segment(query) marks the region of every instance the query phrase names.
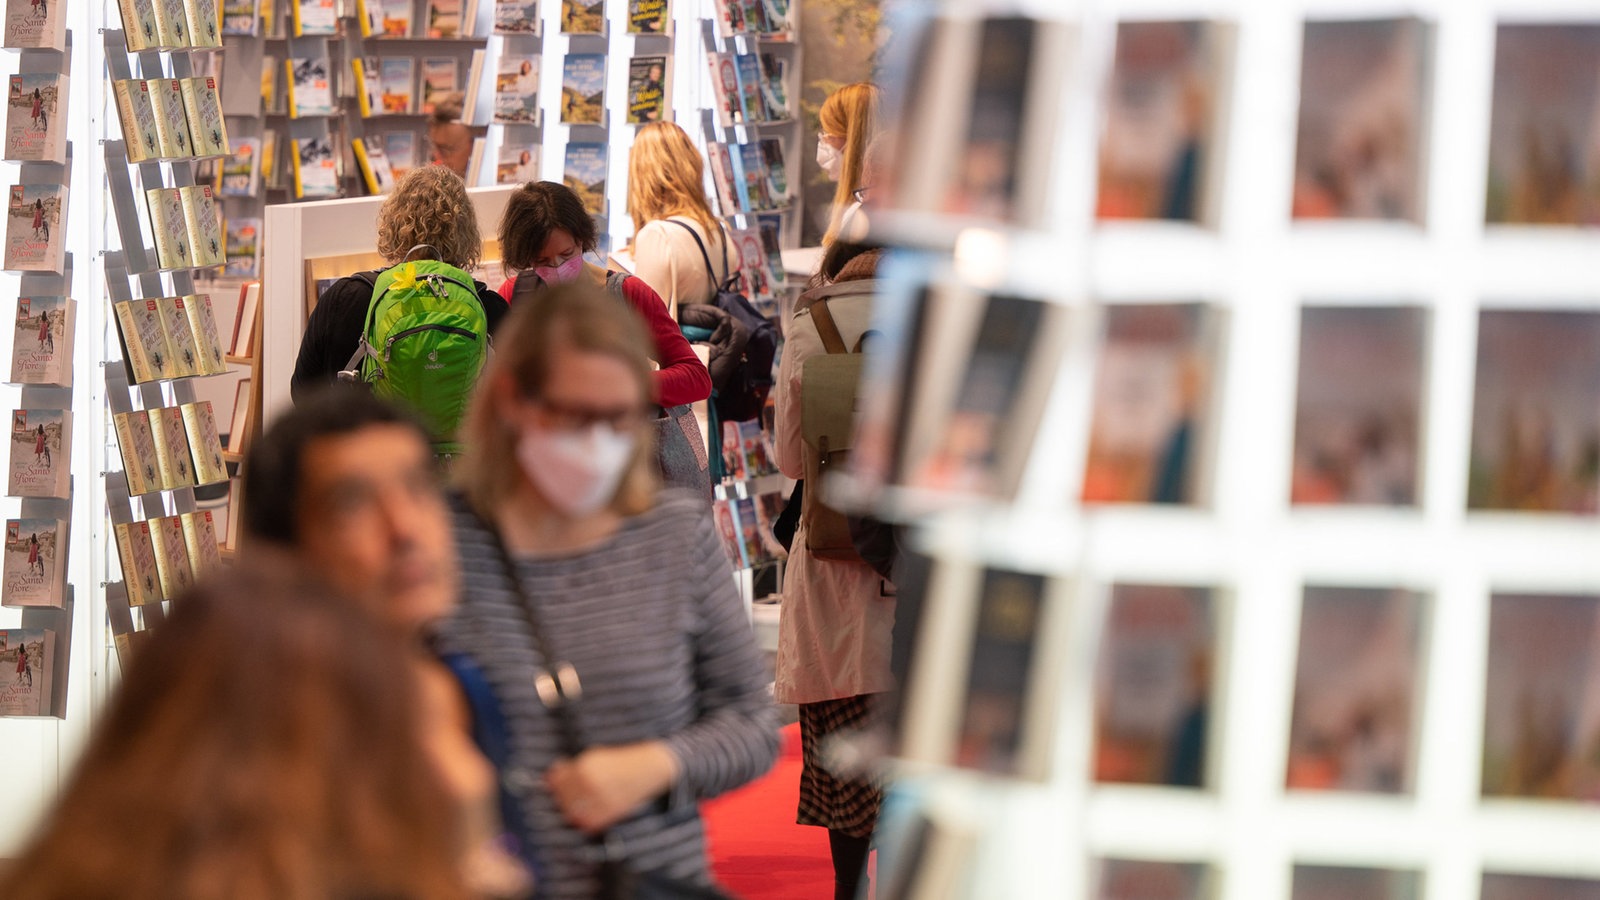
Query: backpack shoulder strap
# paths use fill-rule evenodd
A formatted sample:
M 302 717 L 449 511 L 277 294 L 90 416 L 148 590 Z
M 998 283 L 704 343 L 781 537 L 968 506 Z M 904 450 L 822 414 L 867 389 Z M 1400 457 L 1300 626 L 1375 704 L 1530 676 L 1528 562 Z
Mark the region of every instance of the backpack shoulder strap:
M 696 231 L 687 223 L 674 219 L 669 218 L 664 220 L 680 227 L 689 233 L 694 240 L 701 254 L 709 279 L 715 284 L 717 280 L 712 266 L 710 257 L 704 242 Z M 726 247 L 724 243 L 725 269 L 726 271 Z
M 614 271 L 607 273 L 606 280 L 606 287 L 610 291 L 619 299 L 627 301 L 624 287 L 627 281 L 631 276 L 624 272 L 618 272 Z
M 812 318 L 827 354 L 841 354 L 849 352 L 841 334 L 829 310 L 827 301 L 823 299 L 816 302 L 811 308 Z

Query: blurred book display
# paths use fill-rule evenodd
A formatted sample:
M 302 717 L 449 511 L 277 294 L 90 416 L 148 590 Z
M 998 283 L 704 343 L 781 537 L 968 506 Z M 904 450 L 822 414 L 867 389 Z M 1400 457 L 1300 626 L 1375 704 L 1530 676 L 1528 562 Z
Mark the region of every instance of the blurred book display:
M 1107 858 L 1096 860 L 1094 900 L 1206 900 L 1213 895 L 1209 883 L 1214 881 L 1203 864 Z
M 1422 900 L 1422 879 L 1420 873 L 1414 871 L 1338 866 L 1296 864 L 1293 870 L 1291 900 L 1397 900 Z
M 1487 223 L 1570 225 L 1600 224 L 1600 184 L 1592 174 L 1600 156 L 1593 135 L 1600 121 L 1600 24 L 1501 24 L 1496 28 L 1486 210 Z
M 566 146 L 564 168 L 564 183 L 575 192 L 591 215 L 604 215 L 607 174 L 607 145 L 603 143 L 570 142 Z
M 1482 875 L 1480 900 L 1591 900 L 1600 895 L 1600 880 L 1536 875 L 1503 874 L 1486 872 Z

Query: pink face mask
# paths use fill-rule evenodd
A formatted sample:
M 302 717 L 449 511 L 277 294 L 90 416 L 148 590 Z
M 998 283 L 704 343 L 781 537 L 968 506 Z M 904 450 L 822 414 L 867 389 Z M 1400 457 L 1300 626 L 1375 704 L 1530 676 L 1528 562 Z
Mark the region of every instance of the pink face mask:
M 569 282 L 575 280 L 582 271 L 584 262 L 581 254 L 574 254 L 571 258 L 554 267 L 534 267 L 534 273 L 547 284 L 557 284 Z

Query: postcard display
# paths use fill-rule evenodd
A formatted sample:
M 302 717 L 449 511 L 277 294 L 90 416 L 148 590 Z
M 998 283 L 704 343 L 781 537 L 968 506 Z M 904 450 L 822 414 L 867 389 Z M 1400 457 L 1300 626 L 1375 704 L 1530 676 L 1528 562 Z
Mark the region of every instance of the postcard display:
M 886 111 L 901 150 L 892 201 L 868 212 L 873 233 L 894 248 L 881 266 L 872 327 L 883 337 L 866 359 L 849 464 L 815 489 L 843 507 L 901 524 L 907 552 L 896 564 L 896 667 L 906 689 L 889 717 L 891 787 L 877 836 L 880 896 L 1163 899 L 1600 897 L 1600 552 L 1600 281 L 1587 261 L 1600 249 L 1592 135 L 1600 124 L 1600 3 L 1528 24 L 1522 3 L 1421 3 L 1414 18 L 1353 20 L 1334 3 L 1283 7 L 1237 0 L 1153 20 L 1145 3 L 1076 4 L 1029 19 L 1007 4 L 927 4 L 892 18 Z

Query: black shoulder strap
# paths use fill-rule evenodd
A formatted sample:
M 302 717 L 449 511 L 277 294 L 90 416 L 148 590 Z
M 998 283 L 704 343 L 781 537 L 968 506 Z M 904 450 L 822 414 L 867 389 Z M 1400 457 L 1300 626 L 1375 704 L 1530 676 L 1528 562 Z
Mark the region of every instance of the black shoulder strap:
M 728 256 L 728 241 L 725 235 L 722 242 L 722 252 L 724 267 L 724 281 L 720 282 L 714 272 L 708 252 L 704 242 L 699 235 L 691 226 L 684 222 L 669 218 L 665 220 L 683 228 L 691 234 L 702 256 L 707 272 L 709 280 L 714 287 L 719 287 L 728 280 L 731 280 Z

